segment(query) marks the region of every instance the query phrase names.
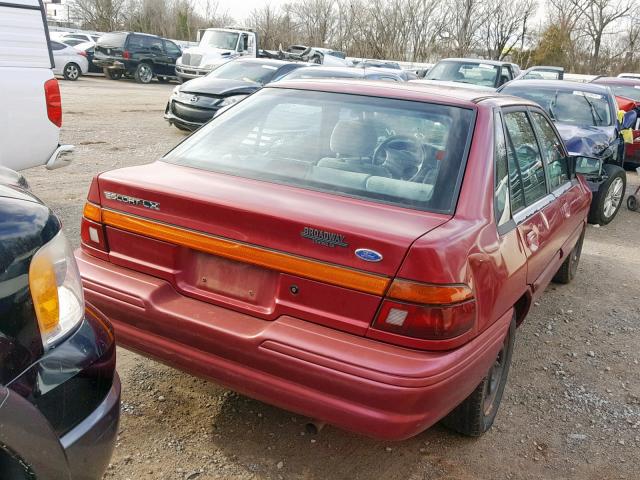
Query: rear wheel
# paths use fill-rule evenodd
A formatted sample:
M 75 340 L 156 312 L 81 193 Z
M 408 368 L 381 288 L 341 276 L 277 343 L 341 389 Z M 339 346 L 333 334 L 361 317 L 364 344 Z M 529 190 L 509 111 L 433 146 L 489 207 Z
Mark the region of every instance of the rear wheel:
M 581 254 L 584 238 L 584 230 L 579 239 L 567 258 L 563 263 L 553 279 L 554 282 L 563 284 L 567 284 L 572 281 L 576 274 Z
M 606 164 L 602 167 L 608 178 L 599 187 L 598 192 L 594 193 L 589 213 L 588 219 L 589 223 L 603 225 L 610 223 L 616 217 L 622 203 L 626 187 L 626 175 L 624 170 L 620 167 L 615 165 Z
M 75 81 L 81 76 L 81 69 L 77 64 L 73 63 L 69 63 L 65 65 L 63 71 L 63 75 L 66 80 Z
M 637 211 L 638 209 L 638 203 L 637 199 L 634 195 L 630 195 L 627 199 L 627 208 L 632 211 Z
M 122 72 L 121 71 L 105 68 L 103 70 L 104 75 L 108 78 L 112 80 L 118 80 L 123 77 L 122 76 Z
M 153 77 L 153 70 L 150 64 L 146 63 L 140 63 L 136 69 L 135 74 L 135 80 L 139 83 L 147 84 L 150 83 Z
M 490 429 L 493 423 L 499 407 L 507 379 L 515 340 L 516 324 L 514 315 L 504 340 L 502 347 L 488 373 L 472 393 L 446 417 L 441 421 L 445 426 L 461 434 L 474 437 L 480 436 Z

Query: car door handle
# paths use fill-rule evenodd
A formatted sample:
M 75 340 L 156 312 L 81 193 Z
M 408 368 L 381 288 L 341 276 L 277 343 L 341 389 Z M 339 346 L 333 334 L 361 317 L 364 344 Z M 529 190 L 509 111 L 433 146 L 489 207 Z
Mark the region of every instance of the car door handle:
M 526 234 L 526 238 L 527 244 L 532 252 L 534 252 L 538 250 L 539 246 L 539 240 L 537 232 L 533 230 L 531 230 Z

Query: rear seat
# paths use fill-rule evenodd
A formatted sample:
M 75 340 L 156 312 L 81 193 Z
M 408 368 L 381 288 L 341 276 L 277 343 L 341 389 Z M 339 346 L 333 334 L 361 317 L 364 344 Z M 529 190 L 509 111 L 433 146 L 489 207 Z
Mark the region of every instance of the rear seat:
M 403 198 L 413 201 L 417 201 L 424 202 L 430 200 L 433 190 L 433 186 L 429 184 L 416 183 L 403 180 L 399 180 L 383 177 L 370 175 L 363 173 L 353 172 L 320 166 L 313 166 L 308 170 L 307 179 L 316 182 L 323 183 L 334 186 L 365 191 L 378 194 Z

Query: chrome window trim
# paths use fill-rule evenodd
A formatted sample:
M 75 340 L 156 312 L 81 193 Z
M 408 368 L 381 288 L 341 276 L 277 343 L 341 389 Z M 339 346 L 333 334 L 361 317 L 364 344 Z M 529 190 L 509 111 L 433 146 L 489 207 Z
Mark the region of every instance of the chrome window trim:
M 513 219 L 518 225 L 556 200 L 556 195 L 549 193 L 531 205 L 513 214 Z

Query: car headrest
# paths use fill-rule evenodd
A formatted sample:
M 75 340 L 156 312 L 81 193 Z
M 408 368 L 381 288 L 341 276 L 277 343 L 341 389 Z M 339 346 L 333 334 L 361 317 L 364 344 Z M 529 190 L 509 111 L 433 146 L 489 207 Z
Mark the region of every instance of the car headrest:
M 377 142 L 377 138 L 374 129 L 371 125 L 361 121 L 353 120 L 339 120 L 336 124 L 333 130 L 330 141 L 330 147 L 333 152 L 340 155 L 350 157 L 370 157 L 372 154 Z

